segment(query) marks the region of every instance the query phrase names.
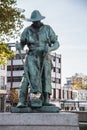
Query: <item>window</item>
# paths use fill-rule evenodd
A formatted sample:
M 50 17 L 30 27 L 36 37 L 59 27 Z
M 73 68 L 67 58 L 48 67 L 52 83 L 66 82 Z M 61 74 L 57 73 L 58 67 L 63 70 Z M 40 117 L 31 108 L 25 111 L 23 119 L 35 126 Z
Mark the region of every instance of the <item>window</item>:
M 59 79 L 57 78 L 55 78 L 55 82 L 58 83 L 59 83 Z
M 59 63 L 61 63 L 61 58 L 59 58 Z
M 0 78 L 0 83 L 1 89 L 4 89 L 5 87 L 5 78 L 6 77 L 2 76 Z
M 56 61 L 56 57 L 53 57 L 53 61 Z
M 16 77 L 12 77 L 12 82 L 21 82 L 22 77 L 20 76 Z M 11 77 L 7 77 L 7 82 L 11 82 Z
M 53 83 L 57 83 L 60 84 L 61 83 L 61 79 L 53 77 L 51 79 Z
M 56 69 L 57 68 L 53 67 L 53 72 L 56 72 Z
M 61 79 L 57 79 L 59 80 L 59 84 L 61 84 Z
M 5 65 L 0 65 L 0 69 L 3 70 L 5 70 Z
M 58 72 L 61 73 L 61 69 L 59 67 L 58 71 L 59 70 Z
M 59 99 L 61 99 L 61 89 L 59 89 Z
M 21 70 L 25 70 L 24 69 L 23 65 L 16 65 L 14 66 L 13 64 L 12 69 L 14 71 Z M 7 66 L 7 70 L 10 71 L 11 71 L 11 66 Z
M 59 84 L 61 83 L 61 79 L 57 78 L 55 78 L 55 82 Z
M 61 73 L 61 69 L 57 67 L 53 67 L 53 72 L 60 73 Z
M 53 92 L 53 98 L 56 99 L 56 89 L 54 87 Z
M 53 76 L 51 79 L 54 84 L 55 82 L 55 78 Z

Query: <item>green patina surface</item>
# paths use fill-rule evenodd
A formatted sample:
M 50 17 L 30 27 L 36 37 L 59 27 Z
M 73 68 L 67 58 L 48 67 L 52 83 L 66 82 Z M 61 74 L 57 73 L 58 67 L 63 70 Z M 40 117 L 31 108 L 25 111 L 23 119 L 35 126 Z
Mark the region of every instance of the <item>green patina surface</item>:
M 21 87 L 19 99 L 19 103 L 18 103 L 17 107 L 21 107 L 25 106 L 25 105 L 27 98 L 28 90 L 28 86 L 30 86 L 30 93 L 36 94 L 41 93 L 41 99 L 40 97 L 41 102 L 35 103 L 35 102 L 31 101 L 31 103 L 30 108 L 33 104 L 34 107 L 34 102 L 35 104 L 38 108 L 40 104 L 42 107 L 44 103 L 45 105 L 49 104 L 49 94 L 50 96 L 52 92 L 51 79 L 52 62 L 50 57 L 49 54 L 51 51 L 56 50 L 59 46 L 59 42 L 57 41 L 57 37 L 55 33 L 52 28 L 48 25 L 44 25 L 41 21 L 44 17 L 41 15 L 39 11 L 35 10 L 31 15 L 30 21 L 33 23 L 29 26 L 30 27 L 25 28 L 22 34 L 21 35 L 20 44 L 18 44 L 17 42 L 16 47 L 19 51 L 24 48 L 25 45 L 27 45 L 29 49 L 28 53 L 26 56 L 24 66 L 24 72 L 23 77 L 21 83 Z

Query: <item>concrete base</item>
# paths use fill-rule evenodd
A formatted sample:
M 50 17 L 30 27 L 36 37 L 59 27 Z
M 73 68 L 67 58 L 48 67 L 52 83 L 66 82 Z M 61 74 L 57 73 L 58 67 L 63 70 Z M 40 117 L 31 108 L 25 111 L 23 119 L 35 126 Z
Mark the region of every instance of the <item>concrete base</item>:
M 0 113 L 0 130 L 79 130 L 78 121 L 78 115 L 74 113 L 65 113 L 59 112 L 61 113 Z

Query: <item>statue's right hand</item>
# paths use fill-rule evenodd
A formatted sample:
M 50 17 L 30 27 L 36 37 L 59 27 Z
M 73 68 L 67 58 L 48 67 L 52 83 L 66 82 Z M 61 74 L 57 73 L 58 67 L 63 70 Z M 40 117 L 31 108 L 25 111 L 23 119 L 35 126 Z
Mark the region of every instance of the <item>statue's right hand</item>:
M 48 51 L 48 46 L 44 46 L 46 47 L 39 47 L 35 48 L 35 51 L 38 52 L 43 52 L 47 53 Z
M 33 51 L 36 53 L 42 52 L 43 50 L 43 48 L 41 47 L 35 47 L 37 48 L 33 48 Z

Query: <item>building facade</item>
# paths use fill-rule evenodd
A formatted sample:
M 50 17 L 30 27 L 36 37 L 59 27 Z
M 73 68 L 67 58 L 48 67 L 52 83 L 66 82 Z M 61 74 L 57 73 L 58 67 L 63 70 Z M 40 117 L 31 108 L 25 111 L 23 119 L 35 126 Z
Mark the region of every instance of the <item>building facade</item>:
M 1 90 L 6 89 L 6 74 L 7 70 L 5 65 L 0 65 L 0 88 Z
M 8 68 L 4 65 L 0 65 L 0 112 L 3 112 L 5 109 L 5 103 L 6 89 L 6 84 L 7 80 L 6 76 L 8 75 L 6 75 L 7 69 L 5 68 Z
M 79 75 L 80 74 L 76 75 L 78 74 L 74 75 L 77 76 L 75 78 L 77 82 L 73 81 L 73 76 L 71 77 L 66 78 L 66 84 L 64 84 L 63 89 L 64 93 L 63 94 L 64 99 L 68 99 L 79 100 L 87 100 L 87 90 L 85 88 L 87 87 L 82 88 L 84 89 L 79 88 L 79 86 L 83 85 L 86 86 L 87 86 L 87 76 L 81 74 Z M 77 85 L 78 85 L 78 88 L 77 87 L 73 87 L 76 86 Z M 76 85 L 75 85 L 75 83 L 76 83 Z M 65 92 L 66 90 L 66 94 Z

